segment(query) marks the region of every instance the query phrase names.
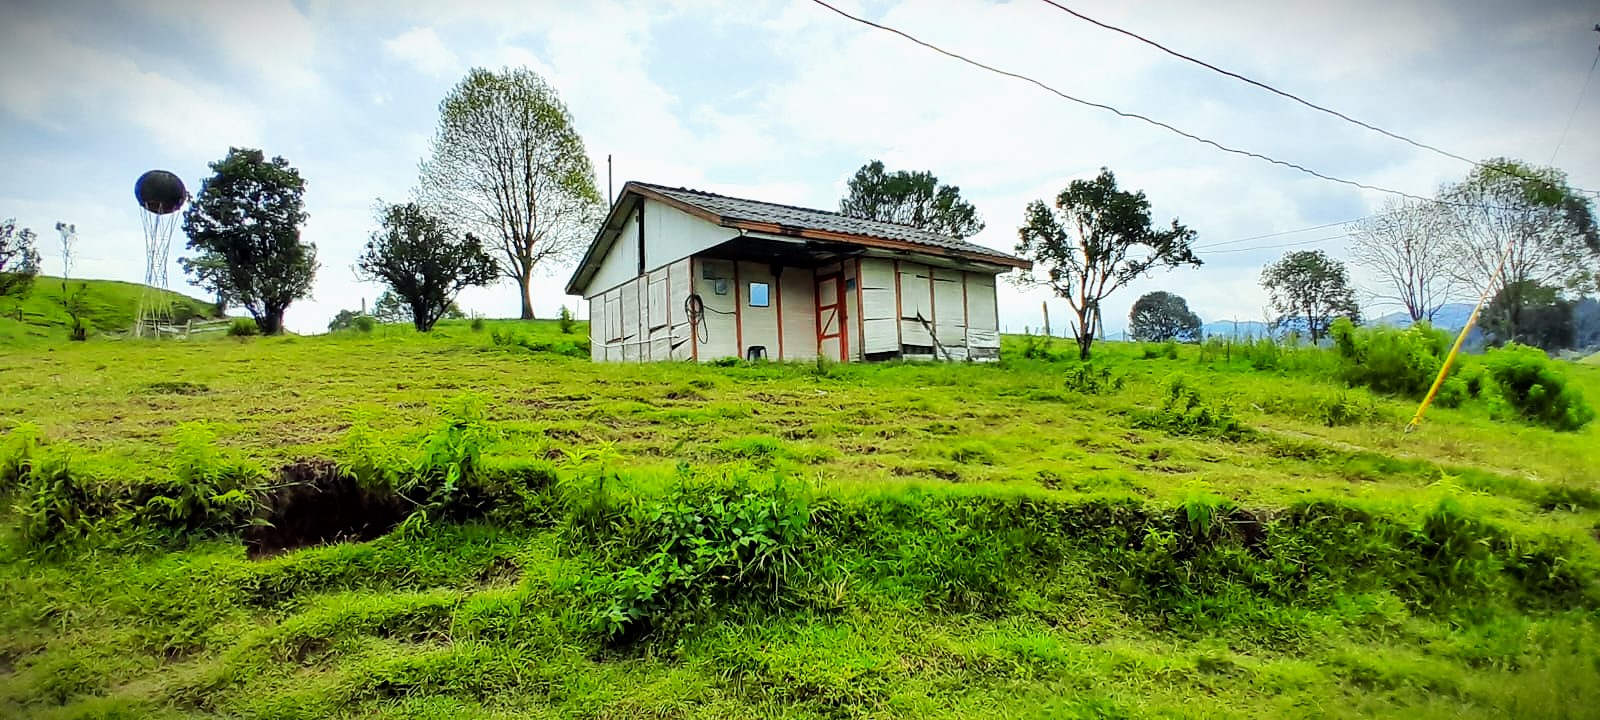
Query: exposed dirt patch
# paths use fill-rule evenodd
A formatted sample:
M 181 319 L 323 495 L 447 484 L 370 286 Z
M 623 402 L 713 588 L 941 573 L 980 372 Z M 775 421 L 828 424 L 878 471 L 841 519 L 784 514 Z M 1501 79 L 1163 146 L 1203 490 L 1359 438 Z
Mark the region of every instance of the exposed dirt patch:
M 181 381 L 158 381 L 145 385 L 146 392 L 157 394 L 197 395 L 209 392 L 210 388 L 203 384 Z
M 334 542 L 371 540 L 385 534 L 405 518 L 407 509 L 405 501 L 397 496 L 376 494 L 363 488 L 353 479 L 340 474 L 334 462 L 314 459 L 297 461 L 280 469 L 277 484 L 263 499 L 263 509 L 256 523 L 244 533 L 243 539 L 249 558 L 267 557 L 292 549 Z

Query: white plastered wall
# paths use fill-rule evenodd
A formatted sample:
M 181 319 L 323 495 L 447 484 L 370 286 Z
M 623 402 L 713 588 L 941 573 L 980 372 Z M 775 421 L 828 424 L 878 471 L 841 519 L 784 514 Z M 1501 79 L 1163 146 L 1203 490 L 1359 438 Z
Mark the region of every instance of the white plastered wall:
M 814 360 L 817 355 L 818 344 L 816 321 L 815 274 L 808 268 L 784 267 L 778 280 L 778 294 L 780 306 L 782 337 L 782 360 Z

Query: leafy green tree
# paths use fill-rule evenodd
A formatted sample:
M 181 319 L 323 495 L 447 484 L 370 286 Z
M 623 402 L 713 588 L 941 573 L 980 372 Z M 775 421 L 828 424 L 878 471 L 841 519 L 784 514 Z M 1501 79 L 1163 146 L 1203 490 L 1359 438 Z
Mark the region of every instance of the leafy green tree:
M 1143 341 L 1159 342 L 1169 340 L 1177 340 L 1183 342 L 1199 342 L 1201 330 L 1201 318 L 1190 310 L 1184 298 L 1164 291 L 1155 291 L 1144 295 L 1135 302 L 1130 312 L 1130 329 L 1134 338 Z
M 582 250 L 592 236 L 603 208 L 589 157 L 567 109 L 554 90 L 537 73 L 524 69 L 506 69 L 498 73 L 475 67 L 441 102 L 439 123 L 430 158 L 421 165 L 421 196 L 427 205 L 455 225 L 490 240 L 497 254 L 500 272 L 517 283 L 522 297 L 521 318 L 532 319 L 531 284 L 535 269 L 547 260 L 560 260 Z
M 27 228 L 17 229 L 14 220 L 8 219 L 0 223 L 0 298 L 10 297 L 20 300 L 28 295 L 39 272 L 40 257 L 37 248 L 37 238 L 34 232 Z
M 1492 345 L 1500 346 L 1513 342 L 1538 347 L 1548 351 L 1572 347 L 1575 341 L 1574 304 L 1562 298 L 1560 289 L 1528 281 L 1506 285 L 1500 289 L 1482 311 L 1481 324 Z
M 498 275 L 495 260 L 484 249 L 481 241 L 471 233 L 461 234 L 415 203 L 387 205 L 380 213 L 381 230 L 374 232 L 357 264 L 365 279 L 383 281 L 407 307 L 414 328 L 426 333 L 450 308 L 454 298 L 463 288 L 491 283 Z
M 985 226 L 973 205 L 961 197 L 959 187 L 939 184 L 937 177 L 926 171 L 913 172 L 905 171 L 887 172 L 882 161 L 874 160 L 861 167 L 848 182 L 848 195 L 840 201 L 840 215 L 903 224 L 960 239 L 978 234 Z
M 1356 323 L 1360 318 L 1359 307 L 1344 263 L 1330 258 L 1321 249 L 1289 252 L 1282 259 L 1264 269 L 1260 283 L 1269 293 L 1272 308 L 1280 315 L 1279 327 L 1302 327 L 1315 344 L 1328 334 L 1329 327 L 1336 318 L 1345 317 Z
M 283 332 L 282 318 L 289 304 L 308 295 L 318 266 L 315 245 L 301 242 L 300 229 L 307 217 L 303 207 L 304 179 L 281 156 L 267 160 L 260 149 L 230 148 L 226 157 L 210 165 L 214 174 L 203 181 L 200 191 L 185 210 L 183 228 L 189 238 L 187 247 L 200 255 L 179 260 L 197 284 L 215 294 L 243 305 L 266 336 Z
M 1600 236 L 1591 201 L 1568 184 L 1566 174 L 1556 169 L 1532 166 L 1515 160 L 1498 158 L 1481 163 L 1462 182 L 1446 186 L 1441 193 L 1442 207 L 1450 213 L 1450 228 L 1455 239 L 1450 254 L 1456 279 L 1471 287 L 1482 288 L 1490 283 L 1503 259 L 1501 330 L 1506 341 L 1524 337 L 1524 311 L 1540 300 L 1544 288 L 1555 288 L 1578 297 L 1597 288 L 1596 268 L 1600 266 Z
M 1201 266 L 1191 247 L 1197 234 L 1174 219 L 1166 229 L 1152 226 L 1149 203 L 1144 193 L 1119 190 L 1113 173 L 1104 167 L 1094 180 L 1075 180 L 1057 196 L 1054 210 L 1043 201 L 1033 201 L 1027 208 L 1016 252 L 1035 261 L 1036 269 L 1023 274 L 1017 282 L 1025 286 L 1045 286 L 1067 301 L 1075 314 L 1073 329 L 1081 360 L 1088 360 L 1093 339 L 1101 324 L 1101 303 L 1110 293 L 1157 268 L 1172 268 L 1182 265 Z
M 327 328 L 331 332 L 346 330 L 357 330 L 363 332 L 370 332 L 376 323 L 373 317 L 357 310 L 350 310 L 346 309 L 338 312 L 330 321 Z

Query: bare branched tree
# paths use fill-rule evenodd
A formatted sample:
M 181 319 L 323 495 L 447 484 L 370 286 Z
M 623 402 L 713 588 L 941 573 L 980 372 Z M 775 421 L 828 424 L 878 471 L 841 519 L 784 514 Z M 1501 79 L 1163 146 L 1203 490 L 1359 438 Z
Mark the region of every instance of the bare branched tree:
M 1408 201 L 1389 201 L 1380 213 L 1352 224 L 1348 229 L 1352 238 L 1351 257 L 1355 263 L 1375 273 L 1381 282 L 1369 291 L 1376 300 L 1402 305 L 1413 322 L 1424 320 L 1432 321 L 1440 308 L 1454 298 L 1462 287 L 1458 274 L 1452 270 L 1450 253 L 1453 245 L 1450 219 L 1439 204 Z
M 432 157 L 422 163 L 420 195 L 423 202 L 454 225 L 489 240 L 496 250 L 501 273 L 519 284 L 523 319 L 533 318 L 530 288 L 534 270 L 547 260 L 561 260 L 581 251 L 593 234 L 603 208 L 590 159 L 568 111 L 555 92 L 540 76 L 526 69 L 505 69 L 498 73 L 475 68 L 441 101 L 439 126 L 432 144 Z
M 1600 239 L 1590 202 L 1567 184 L 1566 174 L 1553 168 L 1539 168 L 1503 158 L 1485 161 L 1462 182 L 1446 186 L 1441 192 L 1442 208 L 1448 209 L 1448 221 L 1454 238 L 1450 252 L 1453 277 L 1475 289 L 1486 287 L 1505 255 L 1505 268 L 1498 286 L 1512 293 L 1502 304 L 1507 317 L 1494 319 L 1506 329 L 1508 341 L 1520 338 L 1521 310 L 1529 303 L 1521 295 L 1522 289 L 1554 287 L 1579 295 L 1593 290 L 1596 282 L 1595 264 L 1600 257 Z

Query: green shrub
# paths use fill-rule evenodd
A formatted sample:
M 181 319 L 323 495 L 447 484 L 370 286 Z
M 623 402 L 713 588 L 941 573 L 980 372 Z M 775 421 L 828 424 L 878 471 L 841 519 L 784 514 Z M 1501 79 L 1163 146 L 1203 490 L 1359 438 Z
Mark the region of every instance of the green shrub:
M 1585 402 L 1578 389 L 1568 386 L 1564 374 L 1539 348 L 1512 343 L 1487 353 L 1485 364 L 1502 398 L 1526 420 L 1561 431 L 1576 431 L 1594 419 L 1595 411 Z
M 1215 437 L 1232 440 L 1239 439 L 1249 434 L 1249 429 L 1237 420 L 1229 406 L 1205 402 L 1182 375 L 1171 378 L 1161 409 L 1143 411 L 1135 414 L 1134 426 L 1164 430 L 1170 434 Z
M 1047 336 L 1025 335 L 1022 341 L 1021 355 L 1024 359 L 1035 360 L 1053 361 L 1060 359 L 1060 355 L 1053 350 L 1053 339 Z
M 1329 427 L 1369 423 L 1379 414 L 1377 405 L 1372 398 L 1363 394 L 1341 392 L 1335 395 L 1320 397 L 1317 402 L 1318 420 Z
M 1283 352 L 1278 343 L 1269 337 L 1263 337 L 1253 342 L 1244 344 L 1244 352 L 1253 369 L 1258 370 L 1275 370 L 1281 368 L 1283 361 Z
M 227 330 L 228 335 L 234 337 L 245 337 L 256 336 L 260 334 L 260 329 L 256 322 L 253 318 L 237 318 L 232 321 Z
M 770 490 L 679 489 L 661 500 L 637 506 L 624 518 L 610 526 L 628 540 L 617 547 L 620 569 L 595 573 L 579 583 L 591 609 L 586 629 L 610 642 L 624 641 L 652 631 L 676 629 L 714 611 L 719 601 L 724 603 L 739 595 L 775 601 L 780 596 L 791 574 L 801 570 L 800 560 L 810 543 L 810 515 L 804 500 L 791 494 L 783 483 L 775 483 Z
M 470 330 L 473 332 L 482 332 L 485 328 L 485 322 L 483 318 L 478 316 L 474 316 L 470 324 Z
M 3 498 L 17 489 L 30 473 L 41 446 L 41 432 L 38 426 L 30 423 L 23 423 L 8 431 L 0 448 L 0 498 Z
M 374 318 L 369 315 L 360 315 L 353 320 L 353 327 L 358 331 L 364 333 L 370 333 L 376 327 L 376 322 Z
M 1082 364 L 1067 370 L 1063 377 L 1064 386 L 1068 389 L 1084 394 L 1094 395 L 1119 391 L 1124 387 L 1124 379 L 1120 376 L 1114 376 L 1107 367 L 1096 367 L 1086 364 Z
M 1211 363 L 1220 359 L 1224 362 L 1231 362 L 1234 342 L 1232 340 L 1219 335 L 1213 335 L 1205 340 L 1200 349 L 1199 356 L 1199 362 L 1203 364 Z
M 1163 359 L 1176 360 L 1179 355 L 1178 342 L 1172 338 L 1160 344 L 1145 344 L 1141 346 L 1141 359 Z
M 203 423 L 180 423 L 173 433 L 175 447 L 170 460 L 171 481 L 153 487 L 156 493 L 144 500 L 134 520 L 137 525 L 147 528 L 161 528 L 182 533 L 208 534 L 225 533 L 241 529 L 256 510 L 255 497 L 263 484 L 265 472 L 256 465 L 217 448 L 215 430 Z
M 1451 345 L 1448 334 L 1433 329 L 1426 321 L 1419 322 L 1404 330 L 1385 327 L 1356 328 L 1347 318 L 1340 318 L 1332 325 L 1331 332 L 1339 362 L 1340 378 L 1350 385 L 1367 387 L 1377 392 L 1417 399 L 1425 395 L 1435 380 Z M 1466 390 L 1463 385 L 1450 390 L 1451 399 L 1441 403 L 1458 405 Z
M 575 331 L 576 321 L 571 311 L 564 305 L 560 309 L 558 324 L 561 333 L 566 334 L 573 334 Z

